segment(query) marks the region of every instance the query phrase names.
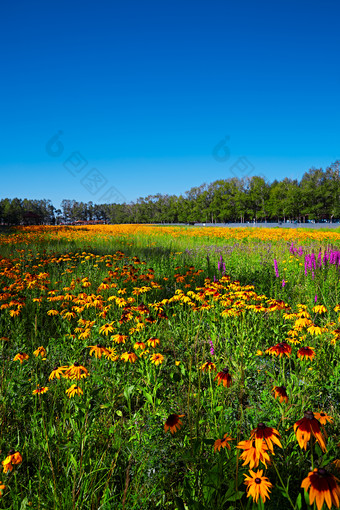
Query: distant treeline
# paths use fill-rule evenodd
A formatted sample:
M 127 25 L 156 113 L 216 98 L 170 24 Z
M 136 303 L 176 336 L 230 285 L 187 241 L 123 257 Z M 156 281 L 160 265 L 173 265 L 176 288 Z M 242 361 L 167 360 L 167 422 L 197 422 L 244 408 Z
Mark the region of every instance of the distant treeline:
M 287 221 L 328 220 L 332 221 L 340 219 L 340 159 L 325 169 L 312 169 L 305 173 L 300 181 L 287 178 L 270 183 L 260 175 L 240 179 L 236 177 L 218 180 L 212 183 L 192 188 L 182 196 L 159 194 L 138 198 L 136 202 L 119 204 L 99 204 L 79 202 L 73 200 L 63 200 L 60 209 L 55 209 L 50 200 L 4 199 L 0 200 L 0 223 L 8 225 L 33 224 L 67 224 L 78 222 L 139 223 L 240 222 L 255 221 Z

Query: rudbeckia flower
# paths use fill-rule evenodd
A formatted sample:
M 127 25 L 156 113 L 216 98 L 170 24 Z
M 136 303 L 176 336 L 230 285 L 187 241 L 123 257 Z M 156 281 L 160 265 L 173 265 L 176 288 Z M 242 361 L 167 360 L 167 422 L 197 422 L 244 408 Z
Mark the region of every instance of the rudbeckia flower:
M 60 379 L 61 376 L 64 377 L 64 373 L 63 373 L 67 368 L 68 370 L 68 366 L 62 366 L 60 367 L 56 366 L 52 371 L 49 377 L 49 380 L 53 380 L 55 378 Z
M 326 452 L 326 447 L 325 443 L 324 438 L 321 432 L 319 422 L 314 416 L 313 411 L 306 411 L 303 418 L 297 421 L 294 425 L 294 429 L 299 445 L 301 449 L 307 449 L 307 444 L 311 437 L 311 433 L 315 437 L 323 451 Z
M 266 350 L 266 353 L 273 354 L 280 357 L 280 358 L 284 355 L 288 356 L 289 358 L 292 350 L 292 347 L 286 342 L 282 342 L 278 344 L 274 346 L 273 346 Z
M 83 391 L 80 387 L 75 384 L 74 383 L 71 387 L 66 390 L 66 394 L 67 394 L 69 398 L 73 397 L 76 395 L 83 395 Z
M 64 377 L 68 379 L 78 379 L 85 378 L 90 375 L 89 374 L 88 370 L 77 362 L 74 363 L 74 364 L 67 368 L 67 369 L 64 374 Z
M 13 470 L 13 465 L 16 465 L 21 463 L 22 462 L 22 458 L 21 454 L 17 451 L 11 449 L 8 455 L 4 461 L 2 461 L 3 468 L 3 472 L 6 473 Z
M 268 452 L 268 447 L 264 441 L 262 441 L 261 448 L 255 448 L 255 440 L 251 439 L 247 441 L 242 441 L 238 443 L 237 448 L 245 450 L 240 456 L 240 459 L 244 460 L 243 466 L 249 464 L 249 468 L 252 469 L 258 467 L 260 461 L 267 467 L 266 462 L 270 463 L 270 458 Z
M 146 348 L 146 344 L 143 342 L 135 342 L 134 346 L 134 350 L 135 348 L 136 350 L 139 349 L 144 350 Z
M 263 439 L 270 450 L 274 454 L 273 443 L 282 448 L 280 440 L 279 441 L 280 436 L 279 432 L 275 429 L 271 427 L 267 427 L 264 423 L 259 423 L 256 429 L 251 432 L 251 439 L 255 439 L 255 446 L 257 450 L 263 450 Z
M 268 478 L 263 476 L 263 470 L 256 471 L 256 473 L 251 470 L 249 472 L 250 476 L 244 475 L 246 477 L 244 482 L 247 486 L 247 497 L 252 496 L 253 500 L 257 503 L 259 498 L 260 496 L 264 504 L 266 498 L 270 499 L 269 496 L 270 489 L 272 486 Z
M 135 363 L 135 362 L 137 359 L 137 357 L 135 353 L 131 352 L 126 352 L 121 355 L 121 359 L 125 361 L 126 362 Z
M 229 372 L 227 367 L 224 368 L 224 369 L 215 376 L 214 380 L 218 379 L 218 387 L 222 381 L 224 387 L 226 386 L 229 388 L 231 386 L 232 382 L 232 378 Z
M 174 433 L 181 428 L 182 422 L 179 418 L 184 417 L 184 414 L 179 415 L 177 414 L 171 414 L 166 421 L 164 427 L 166 433 L 170 428 L 170 431 L 172 435 Z
M 101 334 L 103 334 L 107 336 L 110 332 L 113 332 L 114 328 L 112 324 L 113 323 L 107 323 L 100 327 L 99 332 Z
M 323 314 L 321 313 L 326 313 L 328 312 L 327 308 L 323 305 L 317 305 L 315 306 L 314 306 L 312 310 L 313 310 L 314 313 Z
M 40 355 L 42 358 L 46 356 L 46 349 L 42 346 L 38 347 L 33 353 L 37 358 Z
M 339 509 L 340 488 L 337 482 L 339 481 L 335 476 L 328 472 L 323 468 L 314 468 L 302 482 L 301 487 L 308 491 L 309 488 L 309 501 L 312 506 L 315 500 L 318 510 L 322 509 L 324 502 L 326 503 L 329 509 L 331 509 L 333 503 Z
M 279 400 L 281 404 L 284 400 L 285 403 L 288 403 L 288 396 L 286 392 L 286 387 L 284 386 L 275 386 L 272 391 L 274 392 L 274 397 L 275 399 L 279 397 Z
M 308 346 L 306 347 L 302 347 L 298 350 L 297 355 L 299 358 L 303 359 L 305 356 L 306 360 L 307 358 L 312 359 L 315 357 L 315 350 Z
M 200 368 L 202 372 L 205 372 L 216 371 L 216 366 L 213 362 L 209 361 L 206 361 Z
M 322 412 L 316 412 L 318 413 L 314 413 L 314 417 L 322 424 L 320 425 L 324 425 L 328 422 L 332 423 L 333 422 L 333 418 L 327 415 L 326 413 Z
M 19 352 L 13 359 L 13 361 L 19 360 L 22 365 L 23 361 L 29 359 L 29 355 L 25 353 L 21 352 Z
M 154 353 L 150 358 L 151 362 L 155 364 L 156 365 L 162 364 L 164 360 L 164 356 L 163 355 L 159 353 Z
M 127 338 L 127 336 L 118 334 L 111 336 L 111 340 L 118 344 L 121 343 L 125 344 L 125 342 Z
M 36 394 L 43 394 L 47 392 L 48 391 L 48 387 L 45 387 L 37 386 L 36 390 L 35 390 L 31 393 Z
M 231 448 L 229 444 L 229 440 L 230 441 L 234 438 L 230 437 L 227 433 L 225 435 L 224 433 L 223 439 L 217 439 L 214 444 L 214 451 L 215 453 L 217 449 L 219 452 L 221 448 L 227 448 L 230 450 Z
M 96 358 L 101 358 L 102 354 L 107 355 L 108 353 L 107 349 L 100 344 L 98 344 L 96 345 L 86 347 L 90 349 L 90 351 L 89 353 L 91 357 L 94 352 Z
M 160 342 L 161 341 L 157 338 L 154 337 L 150 338 L 147 342 L 148 345 L 154 348 L 156 348 L 156 347 Z

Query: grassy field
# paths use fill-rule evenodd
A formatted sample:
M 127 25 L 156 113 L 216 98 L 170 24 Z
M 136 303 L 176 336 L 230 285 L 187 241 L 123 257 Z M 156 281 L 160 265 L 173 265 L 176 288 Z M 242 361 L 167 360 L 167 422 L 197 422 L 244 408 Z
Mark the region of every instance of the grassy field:
M 3 461 L 0 509 L 72 510 L 151 509 L 203 510 L 268 508 L 279 509 L 337 508 L 340 494 L 336 479 L 340 474 L 340 232 L 323 230 L 201 228 L 118 225 L 77 227 L 26 227 L 0 233 L 0 388 L 0 447 Z

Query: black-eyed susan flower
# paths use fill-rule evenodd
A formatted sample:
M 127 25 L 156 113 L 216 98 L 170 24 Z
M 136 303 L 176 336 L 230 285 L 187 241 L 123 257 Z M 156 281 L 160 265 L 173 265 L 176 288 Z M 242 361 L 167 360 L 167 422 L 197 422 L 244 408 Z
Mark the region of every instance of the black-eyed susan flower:
M 125 361 L 126 362 L 135 363 L 138 358 L 137 357 L 135 353 L 131 352 L 126 352 L 121 355 L 121 359 Z
M 112 323 L 107 323 L 100 327 L 99 332 L 99 333 L 107 336 L 110 333 L 114 331 L 114 328 Z
M 2 461 L 3 468 L 3 472 L 6 473 L 13 470 L 13 465 L 16 465 L 21 463 L 22 462 L 22 458 L 21 454 L 13 449 L 11 449 L 8 454 L 8 455 L 4 461 Z
M 285 386 L 274 386 L 272 390 L 274 393 L 274 399 L 279 398 L 280 403 L 282 403 L 284 401 L 286 403 L 288 403 L 288 397 Z
M 59 311 L 55 310 L 56 309 L 52 309 L 48 311 L 47 310 L 47 315 L 51 316 L 55 316 L 59 314 Z
M 326 447 L 325 441 L 320 429 L 320 425 L 318 420 L 314 417 L 314 413 L 309 410 L 304 413 L 304 417 L 296 422 L 294 425 L 294 431 L 296 435 L 297 440 L 301 449 L 307 449 L 307 444 L 310 439 L 312 434 L 318 442 L 320 446 L 325 453 Z
M 33 353 L 37 358 L 40 355 L 42 358 L 46 356 L 46 349 L 42 346 L 38 347 Z
M 166 433 L 169 429 L 172 435 L 173 434 L 178 430 L 180 429 L 182 425 L 182 420 L 181 422 L 180 418 L 184 417 L 184 414 L 179 415 L 177 414 L 170 414 L 166 421 L 164 425 L 164 429 Z
M 216 450 L 220 451 L 221 448 L 226 448 L 230 450 L 231 448 L 229 442 L 234 439 L 231 437 L 226 433 L 223 437 L 222 439 L 217 439 L 214 444 L 214 452 L 218 451 Z
M 323 468 L 314 468 L 302 482 L 301 486 L 305 491 L 309 491 L 309 502 L 312 506 L 315 500 L 318 510 L 322 509 L 325 502 L 330 510 L 333 504 L 337 508 L 339 508 L 340 488 L 337 482 L 339 481 L 336 477 Z
M 107 348 L 106 348 L 100 344 L 95 345 L 86 347 L 90 349 L 89 355 L 90 354 L 91 357 L 94 354 L 96 358 L 101 358 L 102 355 L 106 355 L 107 353 Z
M 286 342 L 282 342 L 278 344 L 274 346 L 273 346 L 266 350 L 266 353 L 281 357 L 285 354 L 289 358 L 292 350 L 292 347 Z
M 321 314 L 326 313 L 328 312 L 327 308 L 323 305 L 315 305 L 312 310 L 313 310 L 314 314 L 315 313 Z
M 73 397 L 76 395 L 83 395 L 83 391 L 80 387 L 75 384 L 74 383 L 71 387 L 66 390 L 66 393 L 69 398 Z
M 13 359 L 13 361 L 19 360 L 22 365 L 23 361 L 29 359 L 29 355 L 23 352 L 19 352 Z
M 251 496 L 257 504 L 259 497 L 261 497 L 263 504 L 267 498 L 270 499 L 269 496 L 270 489 L 272 486 L 268 478 L 263 476 L 263 470 L 258 470 L 256 473 L 251 470 L 249 472 L 250 477 L 244 473 L 245 479 L 244 483 L 247 487 L 247 497 Z
M 249 464 L 249 469 L 252 469 L 258 467 L 260 460 L 267 468 L 267 462 L 270 463 L 270 458 L 268 453 L 268 447 L 264 441 L 262 441 L 261 448 L 256 448 L 254 438 L 246 441 L 240 441 L 236 447 L 245 451 L 239 457 L 244 461 L 243 466 Z
M 126 335 L 117 334 L 112 336 L 111 335 L 111 340 L 118 344 L 123 343 L 121 344 L 125 344 L 127 337 Z
M 214 380 L 218 380 L 218 387 L 222 381 L 224 387 L 226 386 L 229 388 L 231 386 L 232 382 L 232 377 L 227 367 L 225 367 L 225 368 L 215 376 Z
M 146 344 L 143 342 L 135 342 L 134 347 L 135 350 L 139 350 L 137 349 L 144 350 L 146 348 Z
M 332 423 L 333 422 L 333 418 L 329 416 L 325 413 L 321 411 L 322 412 L 318 412 L 314 413 L 314 417 L 322 424 L 320 425 L 324 425 L 328 422 Z
M 304 358 L 308 359 L 312 359 L 315 357 L 315 353 L 314 349 L 308 346 L 304 347 L 302 347 L 298 350 L 297 355 L 298 357 L 302 359 Z
M 88 370 L 77 362 L 74 363 L 74 364 L 67 368 L 67 369 L 64 374 L 64 377 L 68 379 L 78 379 L 85 378 L 89 376 L 89 374 Z
M 159 353 L 154 353 L 156 354 L 152 354 L 150 358 L 151 362 L 155 364 L 156 365 L 162 364 L 164 360 L 164 356 L 163 355 Z
M 206 362 L 202 364 L 200 368 L 201 371 L 204 372 L 216 371 L 216 366 L 213 362 L 209 361 Z
M 64 377 L 64 371 L 68 369 L 68 366 L 62 366 L 60 367 L 56 366 L 52 371 L 49 377 L 49 380 L 53 380 L 55 378 L 60 379 L 60 377 Z
M 117 354 L 115 349 L 113 348 L 106 348 L 106 353 L 105 351 L 104 356 L 112 361 L 116 361 L 120 358 L 119 357 Z
M 252 430 L 251 435 L 251 439 L 255 439 L 255 445 L 256 449 L 261 450 L 263 449 L 263 440 L 265 442 L 271 452 L 273 453 L 273 443 L 282 448 L 280 440 L 280 436 L 279 432 L 275 429 L 271 427 L 267 427 L 264 423 L 260 422 L 256 429 Z
M 48 387 L 42 386 L 37 386 L 37 388 L 31 393 L 36 394 L 43 394 L 47 392 L 48 391 Z
M 150 338 L 147 342 L 148 345 L 154 348 L 156 348 L 156 347 L 160 342 L 161 341 L 157 338 L 154 337 Z

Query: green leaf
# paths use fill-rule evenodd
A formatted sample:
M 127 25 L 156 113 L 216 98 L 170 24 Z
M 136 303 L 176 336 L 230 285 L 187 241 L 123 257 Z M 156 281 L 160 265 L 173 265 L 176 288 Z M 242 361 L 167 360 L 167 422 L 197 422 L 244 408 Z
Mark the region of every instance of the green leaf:
M 300 493 L 297 498 L 295 505 L 295 506 L 297 510 L 301 510 L 302 508 L 302 500 L 301 493 Z

